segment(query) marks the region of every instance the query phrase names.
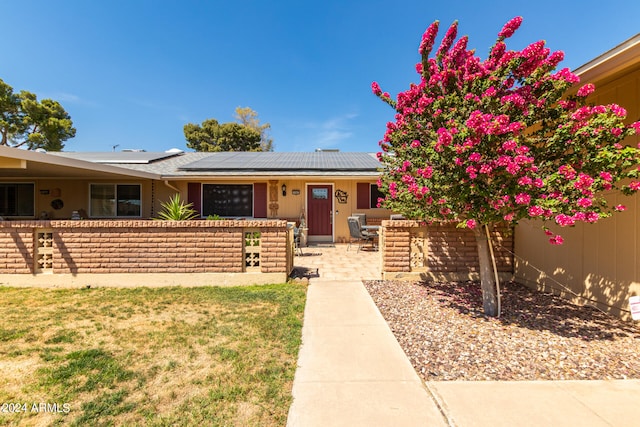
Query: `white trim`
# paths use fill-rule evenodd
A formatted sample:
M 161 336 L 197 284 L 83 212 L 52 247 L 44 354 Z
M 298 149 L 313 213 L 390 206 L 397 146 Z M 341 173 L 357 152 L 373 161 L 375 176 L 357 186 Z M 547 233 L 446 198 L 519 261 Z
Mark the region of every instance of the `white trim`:
M 144 200 L 143 189 L 143 185 L 140 183 L 122 182 L 118 183 L 108 182 L 89 182 L 88 187 L 88 210 L 87 214 L 89 218 L 94 219 L 98 219 L 102 218 L 109 219 L 124 219 L 143 218 L 143 204 Z M 94 216 L 92 210 L 92 197 L 91 186 L 93 185 L 110 185 L 114 187 L 115 191 L 115 216 Z M 139 187 L 140 191 L 140 215 L 134 216 L 121 216 L 117 215 L 118 196 L 117 185 L 134 185 Z
M 0 157 L 4 157 L 25 160 L 28 162 L 35 162 L 59 166 L 63 166 L 90 171 L 97 171 L 135 178 L 161 179 L 161 175 L 157 174 L 119 167 L 90 162 L 51 154 L 3 146 L 0 146 Z

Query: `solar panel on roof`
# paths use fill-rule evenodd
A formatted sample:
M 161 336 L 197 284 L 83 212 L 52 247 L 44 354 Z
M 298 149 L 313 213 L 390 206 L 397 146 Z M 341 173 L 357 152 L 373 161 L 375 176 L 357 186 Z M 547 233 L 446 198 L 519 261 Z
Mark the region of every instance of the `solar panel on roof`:
M 145 164 L 175 156 L 180 154 L 180 152 L 155 152 L 133 151 L 125 151 L 121 152 L 52 152 L 51 154 L 102 164 Z
M 186 171 L 208 171 L 239 170 L 266 171 L 299 170 L 335 171 L 376 171 L 380 164 L 374 157 L 367 153 L 325 152 L 286 152 L 282 153 L 274 152 L 221 152 L 212 154 L 207 157 L 182 166 L 178 169 Z

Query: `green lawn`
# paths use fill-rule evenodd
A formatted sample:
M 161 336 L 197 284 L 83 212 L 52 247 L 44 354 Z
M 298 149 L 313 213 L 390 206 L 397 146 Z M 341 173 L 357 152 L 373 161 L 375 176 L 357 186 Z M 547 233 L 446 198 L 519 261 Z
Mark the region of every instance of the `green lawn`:
M 201 425 L 284 425 L 291 400 L 291 389 L 300 342 L 306 287 L 298 284 L 224 288 L 220 287 L 56 290 L 0 288 L 0 406 L 0 426 L 15 425 L 154 425 L 158 426 Z

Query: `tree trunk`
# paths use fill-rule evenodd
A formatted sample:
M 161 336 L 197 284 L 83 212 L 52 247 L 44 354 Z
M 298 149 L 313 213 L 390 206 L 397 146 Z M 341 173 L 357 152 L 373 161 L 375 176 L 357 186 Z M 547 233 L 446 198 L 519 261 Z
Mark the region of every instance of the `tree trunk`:
M 489 250 L 489 243 L 483 226 L 478 225 L 473 229 L 477 245 L 479 260 L 484 313 L 488 316 L 496 317 L 500 314 L 498 312 L 497 295 L 497 288 L 494 275 L 492 269 L 492 263 Z

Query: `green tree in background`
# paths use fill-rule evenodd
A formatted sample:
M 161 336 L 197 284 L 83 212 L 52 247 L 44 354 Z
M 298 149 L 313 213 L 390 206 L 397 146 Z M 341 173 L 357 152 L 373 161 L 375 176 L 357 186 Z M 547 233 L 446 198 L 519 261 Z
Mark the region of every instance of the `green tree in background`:
M 49 99 L 38 101 L 36 95 L 27 91 L 22 91 L 17 94 L 13 92 L 13 88 L 0 79 L 0 145 L 12 147 L 25 147 L 31 150 L 42 148 L 48 151 L 59 151 L 63 149 L 65 141 L 75 136 L 76 130 L 69 115 L 59 102 Z
M 256 130 L 260 132 L 261 138 L 260 144 L 262 148 L 262 151 L 273 151 L 273 140 L 268 133 L 271 127 L 270 123 L 261 124 L 257 118 L 258 114 L 249 107 L 237 107 L 235 111 L 236 113 L 236 119 L 243 125 Z
M 236 112 L 236 118 L 240 122 L 220 123 L 215 119 L 206 119 L 201 125 L 190 123 L 184 126 L 184 132 L 188 147 L 197 151 L 209 151 L 213 152 L 228 151 L 273 151 L 273 141 L 268 135 L 270 124 L 261 124 L 257 118 L 257 113 L 248 107 L 237 107 Z

